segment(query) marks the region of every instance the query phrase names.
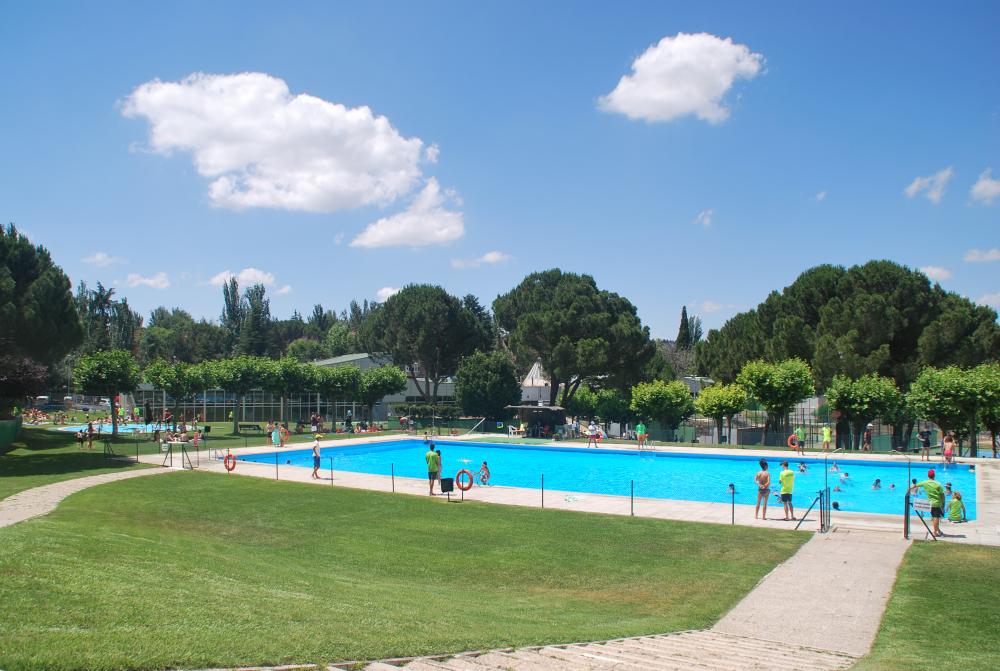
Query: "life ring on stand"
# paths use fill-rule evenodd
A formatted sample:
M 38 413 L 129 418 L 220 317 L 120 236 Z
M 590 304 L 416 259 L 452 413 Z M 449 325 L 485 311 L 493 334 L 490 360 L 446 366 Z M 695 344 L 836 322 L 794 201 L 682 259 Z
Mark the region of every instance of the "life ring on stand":
M 789 448 L 794 450 L 798 448 L 798 439 L 796 434 L 793 433 L 788 436 L 787 445 Z
M 461 469 L 456 473 L 455 480 L 455 484 L 461 491 L 469 491 L 472 487 L 474 478 L 472 472 L 466 469 Z M 467 480 L 463 478 L 463 475 L 467 476 Z
M 227 471 L 231 472 L 235 469 L 236 465 L 236 457 L 231 454 L 227 454 L 224 459 L 224 466 Z

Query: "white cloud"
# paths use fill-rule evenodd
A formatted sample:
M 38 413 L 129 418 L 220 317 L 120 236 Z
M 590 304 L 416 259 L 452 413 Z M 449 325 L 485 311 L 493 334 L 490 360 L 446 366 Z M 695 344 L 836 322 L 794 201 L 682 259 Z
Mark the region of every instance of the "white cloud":
M 122 114 L 148 120 L 150 150 L 167 156 L 175 150 L 189 152 L 199 174 L 210 179 L 209 196 L 213 205 L 234 209 L 263 207 L 324 213 L 371 204 L 386 204 L 411 191 L 422 177 L 420 166 L 423 144 L 419 138 L 403 138 L 385 116 L 377 116 L 366 106 L 351 108 L 306 94 L 291 94 L 285 81 L 263 72 L 228 75 L 195 73 L 178 82 L 149 81 L 137 87 L 122 103 Z
M 499 251 L 490 251 L 477 258 L 471 259 L 452 259 L 451 264 L 454 268 L 458 269 L 476 267 L 486 264 L 497 264 L 507 262 L 513 258 L 509 255 Z
M 828 194 L 829 193 L 825 190 L 818 192 L 815 197 L 815 198 L 817 202 L 821 202 L 825 201 L 826 198 Z
M 730 110 L 722 100 L 737 78 L 751 79 L 758 75 L 763 67 L 764 56 L 751 52 L 747 45 L 735 44 L 730 37 L 723 39 L 707 33 L 689 34 L 679 33 L 675 36 L 662 38 L 658 44 L 651 46 L 632 63 L 632 73 L 622 77 L 613 91 L 599 98 L 599 107 L 604 111 L 621 113 L 633 120 L 641 119 L 649 122 L 668 121 L 691 114 L 716 125 L 729 117 Z
M 710 227 L 712 223 L 712 219 L 714 215 L 714 209 L 707 209 L 700 212 L 695 218 L 692 223 L 702 226 L 706 228 Z
M 126 260 L 121 257 L 111 256 L 102 251 L 98 251 L 93 254 L 82 259 L 83 262 L 92 265 L 103 268 L 114 264 L 121 263 Z
M 137 273 L 131 273 L 127 276 L 126 281 L 127 286 L 132 287 L 145 286 L 160 290 L 169 288 L 170 284 L 169 278 L 165 272 L 159 272 L 154 275 L 149 277 L 145 277 Z
M 292 289 L 290 285 L 286 284 L 274 291 L 275 295 L 285 295 L 291 293 Z
M 400 288 L 390 287 L 384 287 L 379 289 L 376 293 L 376 297 L 379 302 L 385 302 L 390 297 L 400 291 Z
M 424 154 L 424 159 L 427 163 L 431 164 L 435 164 L 437 163 L 440 151 L 438 144 L 432 144 L 425 149 Z
M 701 311 L 708 313 L 717 312 L 722 310 L 732 309 L 738 307 L 734 304 L 723 304 L 710 300 L 705 300 L 701 302 Z
M 992 248 L 988 250 L 971 249 L 964 255 L 964 261 L 969 262 L 989 262 L 1000 261 L 1000 249 L 996 248 Z
M 449 202 L 458 203 L 457 195 L 450 191 L 442 191 L 436 179 L 432 177 L 406 210 L 390 216 L 382 218 L 371 224 L 350 242 L 350 246 L 358 247 L 409 246 L 413 247 L 448 243 L 464 235 L 463 213 L 443 207 Z
M 926 191 L 926 196 L 932 203 L 939 203 L 944 195 L 946 185 L 954 175 L 953 167 L 949 167 L 932 175 L 919 177 L 915 178 L 904 190 L 905 196 L 912 198 L 922 192 Z
M 918 268 L 923 273 L 930 279 L 938 282 L 947 280 L 952 278 L 952 272 L 944 267 L 929 265 Z
M 1000 310 L 1000 292 L 996 292 L 998 293 L 986 294 L 979 298 L 977 302 L 982 305 L 989 306 Z
M 991 179 L 991 168 L 987 168 L 979 177 L 971 189 L 970 193 L 973 199 L 987 205 L 992 205 L 994 200 L 1000 195 L 1000 179 Z
M 252 267 L 247 267 L 235 273 L 229 270 L 222 271 L 213 276 L 208 282 L 211 286 L 220 287 L 227 283 L 231 277 L 236 277 L 238 282 L 241 286 L 256 284 L 262 284 L 269 287 L 274 285 L 276 281 L 275 274 Z

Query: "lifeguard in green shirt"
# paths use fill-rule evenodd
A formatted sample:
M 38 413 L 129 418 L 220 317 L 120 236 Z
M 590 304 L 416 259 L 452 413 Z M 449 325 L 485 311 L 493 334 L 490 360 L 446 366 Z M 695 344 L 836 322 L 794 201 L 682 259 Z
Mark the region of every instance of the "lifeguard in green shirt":
M 931 506 L 932 527 L 934 536 L 941 536 L 940 527 L 940 520 L 943 515 L 945 495 L 943 487 L 935 479 L 935 473 L 934 469 L 930 469 L 927 474 L 929 479 L 914 485 L 909 489 L 912 494 L 917 488 L 923 488 L 926 494 Z
M 799 426 L 801 427 L 796 428 L 795 431 L 797 445 L 796 449 L 798 453 L 802 456 L 804 456 L 805 443 L 806 437 L 806 433 L 803 427 Z
M 824 452 L 828 452 L 830 447 L 831 439 L 831 430 L 828 424 L 824 424 L 822 428 L 822 448 Z
M 429 443 L 429 450 L 425 454 L 425 458 L 428 470 L 429 488 L 430 495 L 434 496 L 434 483 L 439 479 L 441 467 L 440 455 L 435 451 L 433 443 Z
M 780 497 L 783 504 L 785 515 L 785 520 L 795 520 L 792 500 L 792 496 L 794 487 L 794 472 L 790 469 L 787 460 L 780 463 L 783 470 L 779 473 L 780 491 Z
M 636 435 L 638 443 L 638 449 L 642 449 L 645 445 L 647 437 L 647 429 L 644 423 L 640 422 L 636 426 Z
M 952 499 L 948 505 L 948 518 L 950 522 L 956 523 L 965 522 L 966 520 L 966 512 L 961 493 L 957 491 L 953 491 Z

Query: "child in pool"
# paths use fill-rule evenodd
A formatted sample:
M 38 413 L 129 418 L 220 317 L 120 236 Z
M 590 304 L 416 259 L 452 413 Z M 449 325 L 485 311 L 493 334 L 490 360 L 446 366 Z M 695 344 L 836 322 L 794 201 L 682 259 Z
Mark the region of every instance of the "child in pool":
M 875 490 L 881 489 L 881 483 L 880 479 L 876 478 L 872 486 L 872 489 Z
M 804 462 L 800 462 L 798 468 L 798 469 L 800 473 L 804 473 L 807 471 L 807 467 L 805 463 Z
M 479 478 L 480 484 L 485 486 L 488 485 L 490 477 L 490 472 L 486 460 L 482 464 L 481 468 L 476 474 Z

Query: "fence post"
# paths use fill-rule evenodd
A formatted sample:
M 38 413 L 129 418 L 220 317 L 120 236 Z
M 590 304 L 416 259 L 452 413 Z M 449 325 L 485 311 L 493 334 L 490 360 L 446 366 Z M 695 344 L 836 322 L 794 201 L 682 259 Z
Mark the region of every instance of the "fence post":
M 909 539 L 910 531 L 910 494 L 908 490 L 904 497 L 904 539 Z

